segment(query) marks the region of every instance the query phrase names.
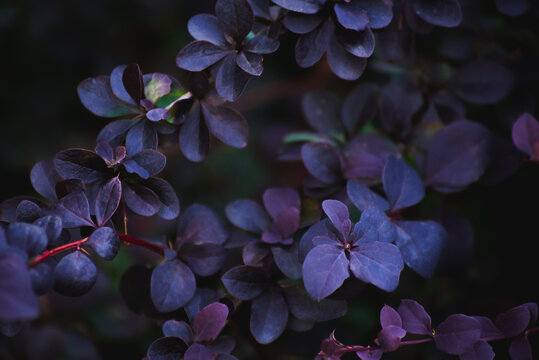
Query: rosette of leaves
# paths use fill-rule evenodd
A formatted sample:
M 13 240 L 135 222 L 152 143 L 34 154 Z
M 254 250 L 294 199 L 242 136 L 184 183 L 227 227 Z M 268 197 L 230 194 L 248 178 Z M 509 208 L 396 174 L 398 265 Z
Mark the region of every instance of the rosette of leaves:
M 312 196 L 323 196 L 328 195 L 342 188 L 346 179 L 356 179 L 364 181 L 370 181 L 381 177 L 382 170 L 389 156 L 399 154 L 399 149 L 388 139 L 376 133 L 362 133 L 362 129 L 375 118 L 378 106 L 379 90 L 377 85 L 367 83 L 360 85 L 347 95 L 343 103 L 333 94 L 325 91 L 310 93 L 303 97 L 302 108 L 308 123 L 316 132 L 307 132 L 293 133 L 286 136 L 282 141 L 289 147 L 280 158 L 284 160 L 301 159 L 309 173 L 304 182 L 307 193 Z
M 226 251 L 222 245 L 228 239 L 228 232 L 218 217 L 211 209 L 199 204 L 193 204 L 180 217 L 176 242 L 174 249 L 166 249 L 165 254 L 166 261 L 155 268 L 151 276 L 151 297 L 156 308 L 161 312 L 172 312 L 187 304 L 195 296 L 196 286 L 195 274 L 199 276 L 210 276 L 216 274 L 224 265 L 226 258 Z
M 229 107 L 224 105 L 223 100 L 215 94 L 215 90 L 211 88 L 207 76 L 202 72 L 189 74 L 187 78 L 188 87 L 193 95 L 191 99 L 188 100 L 181 106 L 185 106 L 184 118 L 182 126 L 179 132 L 179 145 L 182 152 L 187 159 L 197 162 L 204 160 L 207 156 L 210 149 L 210 134 L 211 134 L 227 145 L 237 148 L 244 148 L 247 144 L 249 131 L 247 123 L 244 117 L 237 111 Z
M 352 227 L 347 206 L 336 200 L 326 200 L 321 204 L 329 220 L 315 225 L 315 229 L 309 230 L 310 233 L 302 238 L 301 251 L 305 255 L 302 268 L 303 278 L 306 290 L 314 300 L 319 301 L 336 291 L 350 275 L 350 271 L 359 279 L 364 282 L 371 283 L 386 291 L 393 291 L 398 285 L 400 274 L 403 268 L 403 260 L 399 249 L 392 243 L 395 239 L 396 233 L 395 229 L 385 214 L 376 207 L 369 208 L 362 212 L 360 221 Z M 316 231 L 320 234 L 312 236 Z
M 264 207 L 252 200 L 242 199 L 231 202 L 227 205 L 225 210 L 228 221 L 251 234 L 255 234 L 260 238 L 254 238 L 243 246 L 243 260 L 246 265 L 270 264 L 272 260 L 283 274 L 292 279 L 299 279 L 301 275 L 301 265 L 299 261 L 297 244 L 294 244 L 294 236 L 300 226 L 300 212 L 301 204 L 300 197 L 296 190 L 288 187 L 281 188 L 267 188 L 263 194 L 263 201 Z
M 413 270 L 422 276 L 428 278 L 432 276 L 439 261 L 447 234 L 442 226 L 433 221 L 407 221 L 397 220 L 400 213 L 405 209 L 418 203 L 423 199 L 425 192 L 423 183 L 418 173 L 403 161 L 391 156 L 384 168 L 382 178 L 382 183 L 387 199 L 378 194 L 364 185 L 354 180 L 350 180 L 347 184 L 348 197 L 361 212 L 374 208 L 389 214 L 387 226 L 392 228 L 395 243 L 399 248 L 405 263 Z
M 320 0 L 271 0 L 278 5 L 289 10 L 283 21 L 284 26 L 291 31 L 300 35 L 295 48 L 296 61 L 300 67 L 310 67 L 320 60 L 324 53 L 330 68 L 334 74 L 345 80 L 355 80 L 359 78 L 365 69 L 366 61 L 374 52 L 375 40 L 371 29 L 380 29 L 385 27 L 392 21 L 392 2 L 388 0 L 352 0 L 346 1 Z
M 175 192 L 165 180 L 155 177 L 165 167 L 166 157 L 156 150 L 146 148 L 132 154 L 123 146 L 113 146 L 105 140 L 99 140 L 95 151 L 75 148 L 65 150 L 57 153 L 54 159 L 54 166 L 61 179 L 80 179 L 86 188 L 90 205 L 91 213 L 98 216 L 98 225 L 102 225 L 105 218 L 111 218 L 103 214 L 111 215 L 115 212 L 121 199 L 134 213 L 144 216 L 151 216 L 156 214 L 165 219 L 175 219 L 179 213 L 179 202 Z M 99 203 L 105 199 L 115 206 L 111 208 L 101 209 Z
M 178 81 L 169 75 L 158 73 L 142 74 L 140 67 L 136 64 L 117 66 L 109 76 L 102 75 L 97 77 L 84 80 L 79 84 L 77 89 L 81 102 L 89 111 L 98 116 L 109 118 L 126 118 L 130 120 L 119 120 L 111 122 L 102 131 L 100 136 L 107 135 L 106 139 L 115 146 L 120 145 L 123 140 L 129 153 L 134 153 L 146 148 L 157 149 L 157 133 L 169 134 L 175 131 L 177 127 L 178 117 L 175 116 L 177 103 L 183 100 L 184 95 L 188 95 Z
M 194 317 L 192 326 L 184 321 L 173 320 L 169 320 L 164 323 L 162 327 L 164 337 L 155 340 L 150 346 L 147 353 L 147 360 L 153 360 L 167 358 L 171 358 L 189 360 L 234 360 L 237 358 L 229 354 L 235 348 L 235 342 L 233 338 L 220 335 L 226 324 L 229 311 L 227 306 L 218 302 L 213 302 L 200 310 Z
M 224 273 L 221 279 L 226 289 L 233 297 L 243 301 L 251 301 L 250 330 L 256 341 L 262 344 L 267 344 L 276 340 L 283 332 L 288 324 L 293 329 L 299 331 L 309 330 L 317 322 L 326 321 L 343 316 L 346 312 L 346 302 L 342 300 L 325 299 L 321 301 L 314 301 L 299 284 L 292 282 L 288 279 L 276 280 L 276 276 L 272 276 L 271 263 L 252 265 L 242 265 L 234 267 Z
M 230 101 L 235 101 L 241 94 L 245 88 L 251 76 L 261 76 L 263 69 L 263 54 L 269 54 L 275 52 L 279 46 L 278 41 L 268 38 L 264 32 L 257 34 L 252 33 L 254 22 L 254 12 L 247 0 L 218 0 L 215 6 L 215 16 L 207 14 L 199 14 L 190 19 L 188 26 L 189 32 L 196 40 L 185 46 L 179 53 L 176 59 L 177 65 L 183 69 L 196 72 L 204 70 L 211 66 L 216 66 L 215 87 L 220 96 Z

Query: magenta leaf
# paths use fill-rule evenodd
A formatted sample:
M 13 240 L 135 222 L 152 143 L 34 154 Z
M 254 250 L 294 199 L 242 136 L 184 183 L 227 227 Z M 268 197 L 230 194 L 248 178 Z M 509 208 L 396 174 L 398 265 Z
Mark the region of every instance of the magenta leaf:
M 216 302 L 206 306 L 195 316 L 193 324 L 193 329 L 195 340 L 197 342 L 215 339 L 219 334 L 225 325 L 228 315 L 228 307 L 221 303 Z

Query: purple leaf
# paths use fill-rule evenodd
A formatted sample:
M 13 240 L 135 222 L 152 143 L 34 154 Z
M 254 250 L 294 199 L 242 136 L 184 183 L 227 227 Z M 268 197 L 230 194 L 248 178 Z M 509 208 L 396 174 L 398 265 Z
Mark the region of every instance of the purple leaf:
M 63 197 L 56 205 L 51 208 L 52 215 L 58 215 L 62 220 L 64 228 L 74 228 L 84 226 L 95 226 L 90 217 L 89 204 L 86 195 L 82 192 L 74 192 Z
M 431 319 L 425 310 L 422 305 L 413 300 L 404 299 L 398 308 L 398 312 L 402 320 L 402 327 L 408 332 L 412 334 L 425 335 L 432 336 Z
M 216 302 L 206 306 L 194 317 L 193 330 L 195 337 L 195 341 L 199 342 L 203 341 L 212 340 L 216 338 L 225 326 L 228 315 L 228 307 L 221 303 Z
M 220 336 L 220 337 L 216 339 L 210 344 L 208 344 L 208 346 L 214 355 L 217 354 L 228 355 L 234 349 L 236 345 L 236 341 L 230 336 Z M 216 359 L 220 359 L 219 355 Z M 232 359 L 236 359 L 233 356 Z
M 250 300 L 256 297 L 262 293 L 266 287 L 267 283 L 267 277 L 264 271 L 260 267 L 244 266 L 236 266 L 225 273 L 221 278 L 222 282 L 229 293 L 233 296 L 241 300 Z
M 397 311 L 393 308 L 391 306 L 385 305 L 384 306 L 380 312 L 380 321 L 382 328 L 385 328 L 389 326 L 394 326 L 401 327 L 403 326 L 401 317 Z
M 101 226 L 108 222 L 118 208 L 122 194 L 121 183 L 118 177 L 114 177 L 107 182 L 99 191 L 95 203 L 95 212 L 98 226 Z
M 158 121 L 167 119 L 172 116 L 170 114 L 167 110 L 161 108 L 157 108 L 151 110 L 146 113 L 146 117 L 151 121 L 157 122 Z
M 361 351 L 356 352 L 356 355 L 362 360 L 380 360 L 382 357 L 383 352 L 381 349 L 375 348 L 371 348 L 373 349 L 369 349 Z
M 202 109 L 209 131 L 220 140 L 227 145 L 238 148 L 244 148 L 247 144 L 249 132 L 247 123 L 244 117 L 237 111 L 227 107 L 223 106 L 214 107 L 209 105 L 203 104 Z
M 0 319 L 3 321 L 13 321 L 33 318 L 39 316 L 39 304 L 38 299 L 34 294 L 26 263 L 23 258 L 13 252 L 3 252 L 0 256 Z
M 338 244 L 339 242 L 335 233 L 328 228 L 329 220 L 327 219 L 323 219 L 313 225 L 305 232 L 300 240 L 299 249 L 299 254 L 300 262 L 303 262 L 308 252 L 315 246 L 313 243 L 313 238 L 323 236 L 328 237 L 333 240 Z
M 225 99 L 232 102 L 238 99 L 244 90 L 250 78 L 249 74 L 243 71 L 236 63 L 237 53 L 231 53 L 224 58 L 221 62 L 217 74 L 215 84 L 216 89 L 219 95 Z
M 52 215 L 48 215 L 40 218 L 35 221 L 34 224 L 44 229 L 47 237 L 50 246 L 60 235 L 62 231 L 63 226 L 61 218 L 57 216 Z
M 306 68 L 311 66 L 318 62 L 326 50 L 328 46 L 334 30 L 334 23 L 330 20 L 326 20 L 324 23 L 313 31 L 306 34 L 300 35 L 295 48 L 295 55 L 297 63 L 301 67 Z
M 426 278 L 431 278 L 439 261 L 446 237 L 446 233 L 443 227 L 437 223 L 432 221 L 397 221 L 397 235 L 396 244 L 399 248 L 405 262 L 409 267 L 420 275 Z
M 196 315 L 201 309 L 210 304 L 219 301 L 217 293 L 213 290 L 206 288 L 198 288 L 195 293 L 194 297 L 183 307 L 188 317 L 190 322 L 193 323 Z
M 284 291 L 289 308 L 292 315 L 300 320 L 318 322 L 332 320 L 344 316 L 347 309 L 346 301 L 342 300 L 324 299 L 320 301 L 316 301 L 311 298 L 305 290 L 301 288 L 294 287 L 292 288 L 286 288 Z
M 281 291 L 276 288 L 272 288 L 254 299 L 251 306 L 250 331 L 258 343 L 263 344 L 269 344 L 278 338 L 284 330 L 288 321 L 288 306 Z
M 521 305 L 511 309 L 506 312 L 499 315 L 496 319 L 496 327 L 502 331 L 505 336 L 509 338 L 514 337 L 522 333 L 527 329 L 531 322 L 531 314 L 529 308 L 525 305 Z
M 115 231 L 109 227 L 102 227 L 97 229 L 89 236 L 88 240 L 85 245 L 87 245 L 93 249 L 97 254 L 106 260 L 113 260 L 116 256 L 121 246 L 121 242 Z
M 183 359 L 186 360 L 213 360 L 213 355 L 210 349 L 204 345 L 195 343 L 190 346 L 185 353 Z
M 63 295 L 76 297 L 83 295 L 91 289 L 95 283 L 97 278 L 97 270 L 95 264 L 81 251 L 75 251 L 63 257 L 58 263 L 54 271 L 55 284 L 54 285 L 54 290 Z
M 64 179 L 80 179 L 86 184 L 92 183 L 107 177 L 110 172 L 102 158 L 92 151 L 83 149 L 72 148 L 60 152 L 55 155 L 54 162 L 55 167 L 59 175 Z
M 321 8 L 321 2 L 314 0 L 271 0 L 276 4 L 288 10 L 289 10 L 305 14 L 313 14 L 318 12 Z
M 10 245 L 20 249 L 32 257 L 39 254 L 47 247 L 48 239 L 44 229 L 36 225 L 24 223 L 10 223 L 6 230 L 7 241 Z
M 332 245 L 326 245 L 324 244 L 313 248 L 307 255 L 303 264 L 302 270 L 305 287 L 307 291 L 313 299 L 318 301 L 326 297 L 338 289 L 349 276 L 349 269 L 348 271 L 349 262 L 344 251 Z
M 336 229 L 342 236 L 345 241 L 347 240 L 350 232 L 352 223 L 350 222 L 348 207 L 340 201 L 336 200 L 326 200 L 322 202 L 322 207 L 325 213 L 328 217 Z
M 326 59 L 330 68 L 333 73 L 342 79 L 347 80 L 356 80 L 361 76 L 365 69 L 367 63 L 366 59 L 359 58 L 347 51 L 334 39 L 329 42 L 329 44 L 326 55 Z
M 472 316 L 479 322 L 480 326 L 481 334 L 481 338 L 493 337 L 502 336 L 503 334 L 494 324 L 489 318 L 482 316 Z
M 325 142 L 313 142 L 304 144 L 301 149 L 301 157 L 305 166 L 311 175 L 313 175 L 316 179 L 329 184 L 336 183 L 342 178 L 341 171 L 341 158 L 339 152 L 332 144 Z
M 181 359 L 185 352 L 187 347 L 183 341 L 176 337 L 163 337 L 156 340 L 150 345 L 148 349 L 146 358 L 149 360 L 172 360 Z
M 110 84 L 110 78 L 107 76 L 97 76 L 99 77 L 84 79 L 77 87 L 77 93 L 82 103 L 89 111 L 98 116 L 105 117 L 117 117 L 135 113 L 138 111 L 130 109 L 114 96 Z
M 148 178 L 157 174 L 162 171 L 165 166 L 166 162 L 166 156 L 157 151 L 150 149 L 144 149 L 132 156 L 127 157 L 124 161 L 123 164 L 127 172 L 133 173 L 137 174 L 144 179 L 148 179 Z
M 142 80 L 142 74 L 138 65 L 134 64 L 122 65 L 116 67 L 112 72 L 110 76 L 110 82 L 112 91 L 117 98 L 133 106 L 137 106 L 142 98 L 142 91 L 143 87 Z
M 377 241 L 375 242 L 360 243 L 357 248 L 353 248 L 350 252 L 350 269 L 357 278 L 365 282 L 370 283 L 383 290 L 390 292 L 395 290 L 398 286 L 400 274 L 404 266 L 401 254 L 399 250 L 395 245 Z
M 385 327 L 379 332 L 377 337 L 376 342 L 380 344 L 381 349 L 385 352 L 389 352 L 397 350 L 400 346 L 402 338 L 406 335 L 406 331 L 400 327 L 394 325 L 390 325 Z
M 228 236 L 228 232 L 226 228 L 215 212 L 206 206 L 199 204 L 193 204 L 185 210 L 179 221 L 177 234 L 179 243 L 177 245 L 186 243 L 198 245 L 203 244 L 223 244 L 226 240 Z
M 383 211 L 389 210 L 390 207 L 388 202 L 382 197 L 371 190 L 366 186 L 355 180 L 349 180 L 347 183 L 347 189 L 348 197 L 357 208 L 362 212 L 366 210 L 371 207 L 375 207 Z
M 112 146 L 117 146 L 122 145 L 126 134 L 133 124 L 133 120 L 117 120 L 106 124 L 99 133 L 96 141 L 106 141 Z
M 400 138 L 404 138 L 410 135 L 412 128 L 412 124 L 411 120 L 413 115 L 420 109 L 423 103 L 423 99 L 421 94 L 416 88 L 406 89 L 401 85 L 392 83 L 381 88 L 380 101 L 380 113 L 382 126 L 387 132 Z
M 256 35 L 246 42 L 244 46 L 244 50 L 250 53 L 259 54 L 269 54 L 274 52 L 278 50 L 279 46 L 279 42 L 271 39 L 263 35 Z
M 127 133 L 125 143 L 127 154 L 130 156 L 134 156 L 139 152 L 145 149 L 157 150 L 158 140 L 157 133 L 154 127 L 151 123 L 146 121 L 142 121 L 137 124 L 130 129 Z
M 191 328 L 187 323 L 183 321 L 171 320 L 167 320 L 162 327 L 163 333 L 165 337 L 175 337 L 179 338 L 183 340 L 185 344 L 190 344 L 193 340 L 193 332 Z
M 276 219 L 273 225 L 272 229 L 277 230 L 280 234 L 282 238 L 279 242 L 285 245 L 290 245 L 293 241 L 292 235 L 298 230 L 300 223 L 300 210 L 297 208 L 288 208 Z
M 530 5 L 530 0 L 496 0 L 496 6 L 497 10 L 505 15 L 515 17 L 523 15 L 528 9 Z
M 159 198 L 152 190 L 140 184 L 127 184 L 126 182 L 122 182 L 122 189 L 123 197 L 127 206 L 135 213 L 142 216 L 151 216 L 159 212 L 161 205 Z
M 198 162 L 204 160 L 208 154 L 210 145 L 209 132 L 208 127 L 201 117 L 201 109 L 200 104 L 193 106 L 188 114 L 184 123 L 181 127 L 179 135 L 179 142 L 180 148 L 184 156 L 191 161 Z
M 164 180 L 160 178 L 152 177 L 145 181 L 144 182 L 144 186 L 148 188 L 154 192 L 158 197 L 161 203 L 161 207 L 157 215 L 166 220 L 171 220 L 177 218 L 179 214 L 180 210 L 180 206 L 178 198 L 174 190 L 169 183 Z
M 54 271 L 52 267 L 45 263 L 41 262 L 29 268 L 28 270 L 31 280 L 33 290 L 35 294 L 39 296 L 44 295 L 50 292 L 53 288 L 55 280 L 54 277 Z
M 458 0 L 412 0 L 412 7 L 415 14 L 428 23 L 434 25 L 444 27 L 457 27 L 462 21 L 462 11 Z
M 250 200 L 241 199 L 232 202 L 227 205 L 225 209 L 226 216 L 231 223 L 242 229 L 256 233 L 261 233 L 270 229 L 270 222 L 269 218 L 261 205 L 254 201 Z
M 57 199 L 55 189 L 56 185 L 61 179 L 54 166 L 53 162 L 49 160 L 42 160 L 35 164 L 32 169 L 30 174 L 30 178 L 32 185 L 37 192 L 44 197 L 54 202 Z
M 242 70 L 251 75 L 256 76 L 260 76 L 263 71 L 263 58 L 261 55 L 245 51 L 243 51 L 237 54 L 236 63 Z
M 348 132 L 348 134 L 353 135 L 366 124 L 372 121 L 376 115 L 379 92 L 378 87 L 372 83 L 363 83 L 358 86 L 347 95 L 342 107 L 342 121 Z
M 455 122 L 442 129 L 431 139 L 427 149 L 426 162 L 426 177 L 425 184 L 433 187 L 438 191 L 446 193 L 458 191 L 475 181 L 482 175 L 490 160 L 491 134 L 484 126 L 474 122 L 464 120 Z
M 517 119 L 512 128 L 512 136 L 513 142 L 518 149 L 530 156 L 532 160 L 539 160 L 539 122 L 531 115 L 527 113 L 524 113 Z
M 424 198 L 424 186 L 418 173 L 403 161 L 391 156 L 384 167 L 383 176 L 383 182 L 384 190 L 391 206 L 391 212 L 394 212 L 404 208 L 409 207 L 418 203 Z
M 267 259 L 267 258 L 271 251 L 270 247 L 266 246 L 263 242 L 254 241 L 246 244 L 243 248 L 242 255 L 243 261 L 245 265 L 256 266 L 264 263 Z
M 357 1 L 350 2 L 336 3 L 334 9 L 336 16 L 340 24 L 345 28 L 357 31 L 362 30 L 369 24 L 369 19 L 368 12 L 363 8 L 362 3 Z
M 218 20 L 215 16 L 207 14 L 198 14 L 192 17 L 191 17 L 188 23 L 188 30 L 191 35 L 197 40 L 202 41 L 207 41 L 217 46 L 225 46 L 226 42 L 223 34 L 223 30 Z
M 254 23 L 254 15 L 251 6 L 247 0 L 218 0 L 215 6 L 215 12 L 224 31 L 234 39 L 237 43 L 241 43 L 251 30 Z
M 29 200 L 23 200 L 17 205 L 16 212 L 16 221 L 21 222 L 33 222 L 39 218 L 42 212 L 41 208 L 35 203 Z
M 533 360 L 532 352 L 530 344 L 525 336 L 519 336 L 510 343 L 509 350 L 509 354 L 512 360 Z
M 190 269 L 182 262 L 178 260 L 168 261 L 158 266 L 153 270 L 151 278 L 151 297 L 157 309 L 161 312 L 169 312 L 174 311 L 185 305 L 192 298 L 195 293 L 196 287 L 196 282 L 195 277 Z
M 307 15 L 300 13 L 294 12 L 290 12 L 286 14 L 283 20 L 283 25 L 289 30 L 294 33 L 299 34 L 306 34 L 311 32 L 317 28 L 321 24 L 325 17 L 321 14 L 313 15 Z
M 395 241 L 397 234 L 395 225 L 393 223 L 386 215 L 383 211 L 376 207 L 370 207 L 363 211 L 359 222 L 355 225 L 350 239 L 352 243 L 357 244 L 378 241 L 387 243 L 391 243 Z
M 365 31 L 358 32 L 347 30 L 339 29 L 335 34 L 336 40 L 347 52 L 357 57 L 362 58 L 369 58 L 373 54 L 375 46 L 375 41 L 374 36 L 369 27 Z
M 311 92 L 305 95 L 302 100 L 302 108 L 308 123 L 314 129 L 319 132 L 331 135 L 332 134 L 342 132 L 342 127 L 340 122 L 341 104 L 338 98 L 332 93 L 325 91 L 320 91 L 316 92 Z
M 217 46 L 207 41 L 194 41 L 185 46 L 178 54 L 176 58 L 176 65 L 181 68 L 190 71 L 196 72 L 201 71 L 216 63 L 228 54 L 231 51 L 224 50 Z
M 274 221 L 282 215 L 286 210 L 290 208 L 294 208 L 299 210 L 301 205 L 300 200 L 299 194 L 295 189 L 288 187 L 284 187 L 280 188 L 269 188 L 264 191 L 263 196 L 263 202 L 265 207 L 267 211 Z
M 455 74 L 452 80 L 452 84 L 457 95 L 466 101 L 475 104 L 493 104 L 505 98 L 513 88 L 515 80 L 511 71 L 505 67 L 493 61 L 477 60 L 466 65 L 458 70 Z
M 382 177 L 382 170 L 390 154 L 392 154 L 398 157 L 400 152 L 398 148 L 386 137 L 372 133 L 356 135 L 346 146 L 344 150 L 344 156 L 346 160 L 345 177 L 349 179 L 366 178 L 370 180 Z
M 485 341 L 478 341 L 474 346 L 472 350 L 461 355 L 460 353 L 459 360 L 490 360 L 494 359 L 495 354 L 491 346 Z M 531 356 L 530 359 L 531 360 Z
M 275 264 L 284 275 L 291 279 L 297 279 L 301 278 L 302 274 L 302 266 L 299 261 L 298 252 L 298 248 L 297 244 L 293 244 L 295 245 L 285 247 L 277 246 L 272 246 L 271 249 L 273 256 Z
M 436 332 L 434 336 L 434 340 L 437 348 L 442 351 L 454 355 L 458 355 L 466 353 L 473 349 L 474 345 L 480 340 L 480 325 L 478 321 L 472 317 L 461 314 L 455 314 L 450 316 L 436 328 Z
M 224 265 L 226 258 L 226 252 L 223 247 L 213 244 L 203 244 L 199 245 L 187 244 L 181 248 L 180 255 L 183 260 L 188 264 L 195 274 L 202 276 L 209 276 L 218 272 Z

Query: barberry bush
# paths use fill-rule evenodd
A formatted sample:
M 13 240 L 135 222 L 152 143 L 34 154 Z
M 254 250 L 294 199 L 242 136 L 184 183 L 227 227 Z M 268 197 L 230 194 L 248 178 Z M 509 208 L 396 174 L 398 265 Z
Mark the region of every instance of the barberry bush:
M 432 359 L 491 360 L 495 357 L 530 360 L 539 336 L 536 270 L 539 128 L 537 119 L 539 39 L 536 32 L 539 8 L 530 1 L 396 0 L 219 0 L 205 4 L 156 4 L 164 17 L 175 6 L 191 15 L 177 23 L 166 22 L 166 32 L 182 33 L 172 53 L 153 53 L 150 47 L 139 52 L 153 61 L 118 55 L 120 65 L 93 64 L 87 78 L 71 84 L 82 106 L 74 104 L 69 126 L 35 126 L 25 131 L 49 144 L 33 155 L 24 154 L 22 146 L 7 149 L 14 140 L 8 123 L 2 150 L 6 163 L 5 199 L 0 205 L 0 357 L 8 359 L 95 359 L 132 358 L 152 360 L 315 359 Z M 7 120 L 16 122 L 30 114 L 45 118 L 62 114 L 48 91 L 52 84 L 31 91 L 24 71 L 8 74 L 5 99 L 22 98 L 5 104 Z M 33 188 L 24 195 L 15 193 L 24 186 L 8 165 L 29 155 L 37 160 L 31 167 L 17 161 Z M 128 47 L 149 45 L 135 18 L 127 19 Z M 90 138 L 63 140 L 80 118 L 92 122 Z M 80 53 L 99 55 L 100 45 L 87 45 Z M 56 49 L 58 63 L 71 51 L 68 47 Z M 5 6 L 6 18 L 23 15 Z M 48 75 L 61 78 L 62 72 L 50 70 Z M 16 53 L 6 52 L 16 66 Z

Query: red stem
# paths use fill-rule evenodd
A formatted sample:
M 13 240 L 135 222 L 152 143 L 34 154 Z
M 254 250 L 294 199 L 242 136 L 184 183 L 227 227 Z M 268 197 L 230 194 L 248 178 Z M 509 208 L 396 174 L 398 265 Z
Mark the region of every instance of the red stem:
M 128 244 L 140 246 L 152 251 L 161 255 L 164 255 L 164 250 L 162 246 L 152 243 L 143 240 L 127 234 L 124 234 L 118 233 L 119 238 L 125 243 Z
M 88 238 L 85 238 L 80 240 L 60 246 L 51 250 L 47 250 L 41 255 L 28 262 L 28 266 L 30 267 L 35 265 L 40 262 L 48 258 L 60 253 L 76 247 L 80 247 L 80 245 L 88 240 Z
M 350 352 L 365 351 L 371 349 L 375 349 L 379 347 L 375 346 L 370 346 L 372 347 L 366 346 L 357 345 L 355 346 L 345 346 L 342 350 L 343 353 Z M 402 341 L 399 346 L 407 346 L 425 343 L 434 342 L 434 337 L 425 338 L 416 340 L 406 341 Z M 495 336 L 482 338 L 479 340 L 488 342 L 502 340 L 509 338 L 503 335 L 499 336 Z M 525 331 L 524 334 L 527 335 L 532 333 L 539 332 L 539 327 L 535 327 L 537 328 L 532 328 Z
M 80 240 L 60 246 L 58 247 L 44 252 L 39 256 L 28 262 L 28 266 L 31 267 L 46 259 L 68 250 L 75 248 L 80 248 L 81 245 L 89 239 L 85 238 Z M 127 234 L 117 233 L 118 237 L 121 239 L 124 244 L 141 246 L 152 251 L 161 255 L 164 255 L 164 250 L 161 246 L 143 240 Z

